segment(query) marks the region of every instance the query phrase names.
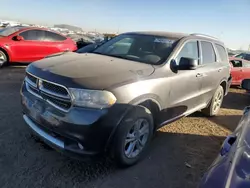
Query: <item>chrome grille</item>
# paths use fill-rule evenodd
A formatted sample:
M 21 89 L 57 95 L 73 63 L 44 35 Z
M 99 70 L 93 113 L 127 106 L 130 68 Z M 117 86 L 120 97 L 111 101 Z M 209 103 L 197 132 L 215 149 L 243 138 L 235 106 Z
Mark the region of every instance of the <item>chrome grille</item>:
M 55 85 L 45 81 L 43 81 L 43 88 L 48 90 L 59 94 L 62 95 L 68 96 L 68 91 L 64 88 L 60 87 L 62 86 Z
M 37 80 L 37 78 L 29 74 L 26 74 L 27 78 L 32 82 L 35 84 L 36 84 Z
M 67 89 L 63 86 L 50 82 L 40 78 L 38 78 L 28 73 L 27 72 L 25 79 L 25 84 L 28 92 L 46 101 L 53 106 L 63 111 L 68 111 L 71 106 L 71 98 L 69 94 Z

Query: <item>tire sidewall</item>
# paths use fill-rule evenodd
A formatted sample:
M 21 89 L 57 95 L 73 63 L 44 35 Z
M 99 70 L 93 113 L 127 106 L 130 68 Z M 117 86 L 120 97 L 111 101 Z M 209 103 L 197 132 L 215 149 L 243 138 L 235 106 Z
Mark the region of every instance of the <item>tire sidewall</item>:
M 0 55 L 3 55 L 5 60 L 1 65 L 1 61 L 0 64 L 0 68 L 4 66 L 7 62 L 8 60 L 6 55 L 1 49 L 0 51 Z
M 220 106 L 217 110 L 217 111 L 212 110 L 214 109 L 214 108 L 216 96 L 217 96 L 219 92 L 222 92 L 222 95 L 224 95 L 224 91 L 222 86 L 219 86 L 216 91 L 213 97 L 211 104 L 210 112 L 213 116 L 217 115 L 220 109 L 223 102 L 224 96 L 222 97 L 221 101 Z
M 152 138 L 153 134 L 154 127 L 153 118 L 151 112 L 146 108 L 142 106 L 134 106 L 122 121 L 119 125 L 118 129 L 115 134 L 113 151 L 114 153 L 114 157 L 119 166 L 130 166 L 138 162 L 144 155 Z M 143 149 L 140 154 L 133 158 L 128 158 L 125 154 L 124 146 L 125 144 L 125 140 L 128 132 L 132 127 L 137 119 L 142 118 L 147 120 L 149 124 L 149 132 L 148 139 Z

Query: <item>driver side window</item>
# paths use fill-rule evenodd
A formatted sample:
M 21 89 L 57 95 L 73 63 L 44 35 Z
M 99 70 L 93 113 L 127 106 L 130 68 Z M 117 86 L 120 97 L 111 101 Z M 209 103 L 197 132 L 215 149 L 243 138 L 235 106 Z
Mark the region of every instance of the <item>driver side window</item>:
M 182 48 L 175 60 L 176 60 L 177 65 L 179 65 L 179 62 L 182 57 L 189 58 L 197 59 L 197 60 L 199 59 L 198 46 L 198 41 L 190 41 L 192 42 L 187 42 Z

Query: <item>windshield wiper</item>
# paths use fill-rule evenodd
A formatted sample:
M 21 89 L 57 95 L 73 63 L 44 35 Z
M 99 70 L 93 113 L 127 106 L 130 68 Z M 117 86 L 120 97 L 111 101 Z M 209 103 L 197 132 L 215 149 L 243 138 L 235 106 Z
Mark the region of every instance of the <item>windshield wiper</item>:
M 133 58 L 127 58 L 126 56 L 118 55 L 106 54 L 98 52 L 90 52 L 93 53 L 103 55 L 112 57 L 124 59 L 129 60 L 133 60 Z
M 91 53 L 103 55 L 108 56 L 120 58 L 124 59 L 128 59 L 123 56 L 117 55 L 107 54 L 93 51 L 92 53 L 91 51 Z

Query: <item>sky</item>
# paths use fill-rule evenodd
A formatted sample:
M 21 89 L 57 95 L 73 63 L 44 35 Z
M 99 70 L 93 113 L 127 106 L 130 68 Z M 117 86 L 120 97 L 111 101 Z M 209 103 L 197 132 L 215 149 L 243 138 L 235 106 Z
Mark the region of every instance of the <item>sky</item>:
M 102 32 L 118 32 L 151 30 L 158 31 L 166 31 L 188 33 L 201 33 L 211 35 L 220 38 L 230 49 L 248 49 L 250 42 L 250 26 L 249 22 L 250 14 L 250 0 L 40 0 L 1 0 L 1 5 L 0 18 L 5 19 L 17 20 L 23 22 L 40 24 L 49 26 L 55 24 L 68 24 L 81 27 L 86 30 L 94 30 Z

